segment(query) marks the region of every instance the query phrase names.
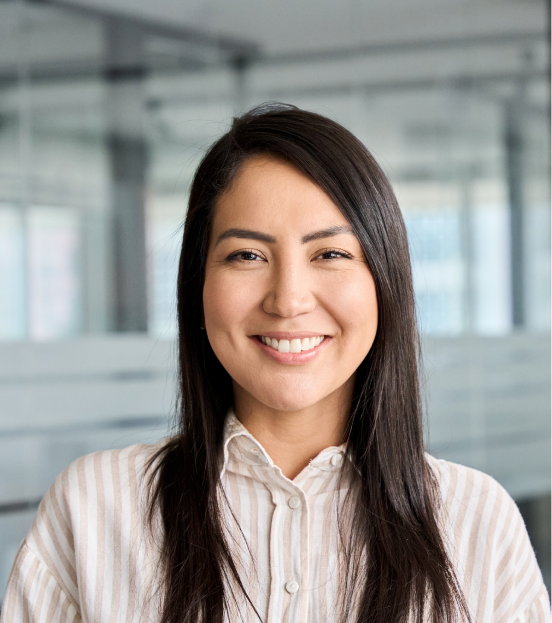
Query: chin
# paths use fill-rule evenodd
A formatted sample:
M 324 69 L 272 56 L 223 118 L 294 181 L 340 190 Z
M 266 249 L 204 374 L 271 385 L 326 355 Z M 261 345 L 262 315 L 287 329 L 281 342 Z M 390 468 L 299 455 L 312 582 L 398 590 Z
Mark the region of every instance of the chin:
M 252 387 L 248 390 L 254 397 L 258 401 L 272 409 L 285 412 L 299 411 L 310 407 L 317 403 L 326 396 L 317 386 L 306 386 L 303 382 L 298 386 L 291 384 L 272 385 L 261 387 Z

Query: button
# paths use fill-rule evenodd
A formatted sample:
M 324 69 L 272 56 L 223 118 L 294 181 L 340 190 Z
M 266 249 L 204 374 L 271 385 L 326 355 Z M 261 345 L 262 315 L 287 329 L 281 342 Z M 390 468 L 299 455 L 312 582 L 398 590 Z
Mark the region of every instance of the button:
M 287 582 L 285 586 L 286 591 L 291 594 L 295 594 L 298 590 L 299 589 L 299 585 L 296 581 L 292 580 L 292 581 Z
M 343 462 L 343 458 L 342 454 L 335 454 L 331 459 L 331 464 L 335 467 L 339 467 L 341 466 Z
M 300 505 L 301 503 L 299 497 L 295 496 L 293 496 L 289 499 L 288 504 L 288 506 L 292 509 L 297 509 Z
M 253 447 L 249 450 L 253 456 L 260 462 L 262 463 L 266 463 L 267 461 L 266 457 L 262 454 L 258 448 L 254 447 Z

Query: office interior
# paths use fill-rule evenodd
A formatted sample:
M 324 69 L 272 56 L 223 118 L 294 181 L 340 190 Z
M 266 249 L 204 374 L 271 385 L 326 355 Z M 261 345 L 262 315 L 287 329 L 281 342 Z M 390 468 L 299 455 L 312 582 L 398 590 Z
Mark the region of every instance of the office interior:
M 284 0 L 274 4 L 252 0 L 1 0 L 0 9 L 0 600 L 18 547 L 29 528 L 40 500 L 59 472 L 78 456 L 99 450 L 155 442 L 167 436 L 174 426 L 176 329 L 175 294 L 178 254 L 191 177 L 205 149 L 227 128 L 233 117 L 262 102 L 281 101 L 319 112 L 344 124 L 369 147 L 395 187 L 409 234 L 423 350 L 427 448 L 433 455 L 483 470 L 497 479 L 518 502 L 550 592 L 550 4 L 541 0 Z

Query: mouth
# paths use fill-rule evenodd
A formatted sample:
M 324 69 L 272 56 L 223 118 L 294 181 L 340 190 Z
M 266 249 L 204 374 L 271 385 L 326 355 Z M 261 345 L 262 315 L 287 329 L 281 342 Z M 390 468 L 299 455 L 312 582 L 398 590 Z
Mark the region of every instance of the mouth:
M 292 334 L 272 334 L 270 335 L 256 335 L 251 337 L 263 353 L 276 362 L 289 365 L 301 365 L 309 362 L 316 358 L 323 349 L 328 345 L 332 338 L 330 336 L 322 335 L 303 334 L 296 337 Z
M 311 350 L 320 344 L 324 339 L 324 335 L 312 337 L 299 338 L 291 339 L 292 340 L 271 338 L 270 336 L 261 336 L 259 338 L 262 343 L 281 353 L 298 353 Z

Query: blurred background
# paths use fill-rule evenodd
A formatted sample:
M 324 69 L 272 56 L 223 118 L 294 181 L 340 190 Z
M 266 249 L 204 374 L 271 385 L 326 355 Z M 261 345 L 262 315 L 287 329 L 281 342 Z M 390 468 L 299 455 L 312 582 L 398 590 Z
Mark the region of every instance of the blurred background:
M 160 439 L 168 433 L 174 407 L 175 289 L 178 250 L 191 177 L 205 149 L 226 129 L 233 116 L 260 102 L 278 100 L 319 112 L 344 124 L 368 146 L 389 176 L 397 192 L 409 232 L 426 367 L 428 447 L 434 455 L 482 469 L 500 481 L 520 505 L 550 591 L 550 165 L 549 2 L 537 0 L 243 0 L 0 0 L 0 600 L 18 547 L 29 527 L 40 499 L 58 473 L 80 454 Z

